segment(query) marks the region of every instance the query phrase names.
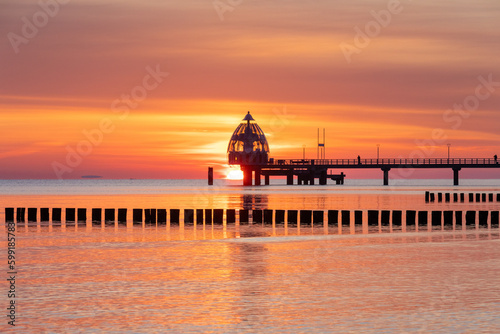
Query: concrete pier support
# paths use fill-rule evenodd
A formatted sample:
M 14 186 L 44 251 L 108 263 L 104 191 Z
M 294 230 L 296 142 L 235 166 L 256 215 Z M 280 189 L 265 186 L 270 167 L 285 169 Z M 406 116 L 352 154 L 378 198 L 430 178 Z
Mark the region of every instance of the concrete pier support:
M 384 185 L 389 185 L 389 172 L 391 168 L 387 167 L 386 167 L 382 168 L 382 169 L 384 177 Z
M 261 184 L 261 170 L 260 168 L 256 168 L 255 171 L 255 180 L 254 184 L 257 186 L 260 186 Z
M 265 185 L 270 185 L 270 177 L 267 173 L 265 176 Z
M 246 186 L 251 186 L 252 184 L 252 169 L 246 166 L 244 168 L 242 165 L 243 177 L 243 185 Z
M 454 182 L 454 186 L 458 186 L 459 184 L 459 171 L 462 169 L 458 167 L 454 167 L 456 168 L 453 168 Z
M 289 172 L 287 175 L 287 185 L 293 185 L 293 172 Z

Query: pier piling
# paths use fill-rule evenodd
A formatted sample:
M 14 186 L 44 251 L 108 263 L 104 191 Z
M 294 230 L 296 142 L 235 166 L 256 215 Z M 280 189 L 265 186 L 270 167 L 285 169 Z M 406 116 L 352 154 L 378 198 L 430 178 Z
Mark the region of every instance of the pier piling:
M 470 203 L 474 202 L 474 194 L 473 193 L 469 193 L 468 195 L 469 197 L 469 201 Z
M 115 209 L 111 208 L 108 208 L 104 209 L 104 218 L 105 222 L 110 222 L 108 223 L 115 222 Z
M 196 209 L 196 221 L 198 225 L 202 225 L 204 222 L 204 210 L 202 209 Z
M 428 203 L 430 199 L 430 193 L 429 191 L 425 191 L 425 202 Z
M 127 221 L 127 209 L 125 208 L 119 208 L 118 211 L 118 223 L 126 223 Z
M 455 211 L 455 227 L 458 228 L 458 226 L 462 226 L 463 222 L 463 217 L 462 219 L 463 214 L 462 211 Z
M 445 202 L 448 202 L 446 203 L 450 202 L 450 198 L 451 194 L 449 193 L 445 193 Z
M 355 210 L 354 213 L 354 219 L 355 225 L 362 225 L 363 221 L 363 212 L 360 210 Z

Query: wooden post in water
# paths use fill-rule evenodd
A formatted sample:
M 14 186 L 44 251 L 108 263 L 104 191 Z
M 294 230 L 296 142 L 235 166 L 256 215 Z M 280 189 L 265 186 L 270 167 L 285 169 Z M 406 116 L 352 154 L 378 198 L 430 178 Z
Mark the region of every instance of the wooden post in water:
M 180 209 L 170 209 L 170 224 L 179 225 L 180 223 Z
M 205 224 L 210 225 L 212 225 L 212 219 L 213 215 L 212 213 L 212 209 L 205 209 Z
M 194 223 L 194 210 L 192 209 L 184 209 L 184 224 L 191 225 L 195 224 Z
M 418 211 L 418 224 L 419 226 L 423 226 L 428 224 L 428 212 L 426 211 Z
M 458 202 L 458 193 L 453 193 L 453 202 L 456 202 L 454 203 Z
M 247 225 L 249 222 L 249 210 L 247 209 L 243 209 L 239 210 L 239 219 L 240 225 Z
M 165 225 L 167 222 L 167 210 L 165 209 L 157 209 L 157 223 L 160 225 Z
M 443 197 L 442 193 L 438 193 L 438 202 L 442 202 L 443 198 Z
M 369 210 L 368 213 L 368 225 L 371 226 L 378 226 L 379 215 L 379 211 L 377 210 Z
M 77 211 L 77 218 L 78 222 L 86 222 L 87 220 L 87 210 L 84 208 L 78 208 Z
M 450 202 L 450 193 L 445 193 L 445 202 Z
M 476 193 L 476 202 L 479 202 L 477 203 L 481 202 L 481 194 L 480 193 Z
M 214 224 L 221 225 L 223 224 L 224 210 L 222 209 L 214 209 L 213 212 L 213 220 Z
M 203 225 L 204 219 L 204 210 L 202 209 L 196 209 L 196 221 L 198 225 Z
M 118 211 L 118 223 L 126 223 L 127 221 L 127 209 L 125 208 L 119 208 Z
M 142 225 L 143 217 L 143 210 L 141 209 L 133 209 L 133 223 L 141 223 Z
M 297 226 L 298 220 L 298 210 L 288 210 L 288 226 Z
M 494 200 L 494 195 L 495 194 L 491 193 L 487 196 L 489 197 L 488 200 L 489 202 L 493 202 Z
M 234 209 L 227 209 L 226 212 L 226 223 L 229 224 L 235 224 L 236 220 L 236 210 Z
M 392 222 L 393 226 L 402 226 L 402 211 L 400 210 L 394 210 L 392 213 Z
M 381 226 L 389 226 L 390 224 L 390 211 L 386 210 L 382 210 L 381 213 Z
M 362 225 L 363 221 L 363 212 L 360 210 L 355 210 L 354 213 L 354 217 L 355 225 Z
M 17 208 L 16 213 L 16 218 L 17 222 L 25 222 L 26 210 L 25 208 Z
M 313 210 L 313 225 L 318 224 L 323 224 L 324 222 L 324 211 L 315 210 L 314 212 Z
M 263 213 L 264 217 L 264 224 L 272 224 L 273 222 L 273 210 L 268 209 L 264 209 Z
M 342 225 L 349 226 L 350 224 L 350 211 L 348 210 L 342 210 L 341 213 L 341 217 Z
M 284 224 L 285 222 L 285 210 L 276 210 L 275 213 L 275 223 L 278 224 Z
M 425 191 L 425 202 L 428 203 L 430 199 L 430 193 L 429 191 Z
M 491 214 L 491 226 L 492 228 L 499 227 L 499 211 L 492 211 Z
M 496 197 L 496 201 L 499 202 L 500 202 L 500 193 L 497 193 Z
M 468 195 L 469 197 L 469 201 L 470 203 L 474 202 L 474 194 L 473 193 L 469 193 Z
M 5 221 L 8 222 L 14 222 L 14 212 L 15 212 L 14 208 L 5 208 Z
M 338 225 L 338 210 L 328 210 L 328 224 L 329 226 L 333 226 Z
M 301 225 L 310 226 L 311 226 L 312 222 L 312 211 L 310 210 L 300 210 L 300 221 Z
M 156 225 L 157 217 L 157 209 L 153 208 L 154 209 L 150 209 L 150 223 L 154 225 Z
M 75 222 L 76 220 L 76 213 L 75 215 L 76 210 L 73 208 L 66 208 L 65 211 L 66 222 Z
M 464 193 L 460 193 L 460 202 L 463 202 L 461 203 L 465 202 L 465 194 Z
M 486 202 L 487 200 L 487 194 L 486 193 L 482 193 L 482 197 L 481 195 L 482 199 L 482 202 Z
M 40 221 L 43 222 L 49 222 L 50 220 L 49 208 L 41 208 L 40 211 Z
M 106 208 L 104 211 L 104 218 L 105 222 L 115 222 L 115 209 L 111 208 Z
M 208 185 L 212 186 L 213 184 L 213 167 L 208 167 Z
M 92 222 L 99 223 L 102 221 L 102 209 L 100 208 L 92 208 L 91 212 L 92 216 Z
M 444 211 L 443 214 L 444 225 L 447 226 L 452 226 L 453 224 L 453 211 Z
M 253 210 L 252 211 L 252 219 L 253 223 L 263 224 L 263 211 L 259 209 L 255 209 Z
M 467 211 L 466 214 L 466 225 L 474 225 L 475 227 L 476 212 L 474 211 Z
M 459 225 L 461 227 L 463 223 L 462 212 L 463 211 L 455 211 L 455 228 L 457 229 Z
M 479 211 L 479 226 L 483 226 L 484 227 L 488 225 L 488 220 L 489 212 L 487 211 Z
M 432 220 L 431 221 L 432 226 L 441 226 L 442 220 L 442 212 L 440 211 L 432 211 L 431 216 Z
M 407 210 L 406 213 L 406 226 L 415 226 L 416 222 L 416 211 L 412 210 Z
M 28 222 L 37 222 L 37 208 L 28 208 L 27 213 L 27 218 Z M 24 222 L 24 219 L 23 220 Z
M 435 200 L 435 194 L 434 193 L 430 193 L 430 202 L 434 202 Z
M 151 210 L 149 209 L 144 209 L 144 220 L 145 224 L 150 224 L 152 220 L 151 214 Z

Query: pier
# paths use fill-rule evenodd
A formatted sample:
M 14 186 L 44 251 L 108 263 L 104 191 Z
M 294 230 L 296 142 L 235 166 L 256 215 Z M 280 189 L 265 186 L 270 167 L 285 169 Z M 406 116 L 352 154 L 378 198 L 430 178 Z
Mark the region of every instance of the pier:
M 500 164 L 493 158 L 455 158 L 451 159 L 443 158 L 417 159 L 306 159 L 285 159 L 275 160 L 271 158 L 268 162 L 259 164 L 240 164 L 241 168 L 244 174 L 243 185 L 252 185 L 252 177 L 254 180 L 254 185 L 261 185 L 261 177 L 264 176 L 265 180 L 265 185 L 269 185 L 270 181 L 270 176 L 287 176 L 287 185 L 294 185 L 294 176 L 297 180 L 297 184 L 304 184 L 315 185 L 318 178 L 318 185 L 326 185 L 328 179 L 335 180 L 337 184 L 343 184 L 345 176 L 343 172 L 339 174 L 332 174 L 330 170 L 339 169 L 380 169 L 383 173 L 383 185 L 389 185 L 389 172 L 393 169 L 399 168 L 408 170 L 419 169 L 445 168 L 453 170 L 453 185 L 459 185 L 459 171 L 465 168 L 500 168 Z
M 271 176 L 287 177 L 287 185 L 293 185 L 295 177 L 299 185 L 315 185 L 317 179 L 319 185 L 326 185 L 329 178 L 339 184 L 343 184 L 346 176 L 342 170 L 340 174 L 333 174 L 333 170 L 344 169 L 380 169 L 383 173 L 383 185 L 389 185 L 389 172 L 393 169 L 404 169 L 408 171 L 419 169 L 444 168 L 453 170 L 453 182 L 454 186 L 459 186 L 459 172 L 465 168 L 500 168 L 496 156 L 492 158 L 436 158 L 404 159 L 399 158 L 387 159 L 361 159 L 358 155 L 358 159 L 324 159 L 324 139 L 320 144 L 318 131 L 318 156 L 322 159 L 275 159 L 269 157 L 269 145 L 263 131 L 248 112 L 234 132 L 229 142 L 227 151 L 229 165 L 239 165 L 243 173 L 243 185 L 248 186 L 254 185 L 260 186 L 264 175 L 264 184 L 269 185 Z M 213 169 L 209 168 L 209 185 L 213 185 Z M 319 151 L 320 147 L 322 150 L 320 157 Z

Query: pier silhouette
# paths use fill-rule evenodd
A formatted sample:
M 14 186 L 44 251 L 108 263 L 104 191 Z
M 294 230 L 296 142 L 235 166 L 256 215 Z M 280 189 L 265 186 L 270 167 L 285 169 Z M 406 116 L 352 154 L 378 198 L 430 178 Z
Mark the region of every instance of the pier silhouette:
M 295 176 L 298 184 L 307 184 L 314 185 L 317 178 L 320 185 L 326 185 L 328 179 L 334 180 L 338 184 L 343 184 L 346 175 L 342 172 L 334 175 L 331 170 L 340 169 L 379 169 L 383 171 L 383 185 L 389 185 L 389 170 L 394 169 L 440 169 L 444 168 L 453 170 L 453 185 L 459 185 L 459 172 L 465 168 L 500 168 L 497 157 L 489 158 L 429 158 L 407 159 L 402 158 L 362 159 L 359 156 L 355 159 L 280 159 L 268 158 L 269 152 L 269 145 L 263 132 L 248 111 L 248 113 L 234 132 L 228 146 L 228 164 L 233 165 L 239 165 L 243 173 L 243 185 L 261 185 L 261 179 L 264 175 L 264 185 L 270 185 L 270 176 L 286 176 L 288 185 L 293 185 Z

